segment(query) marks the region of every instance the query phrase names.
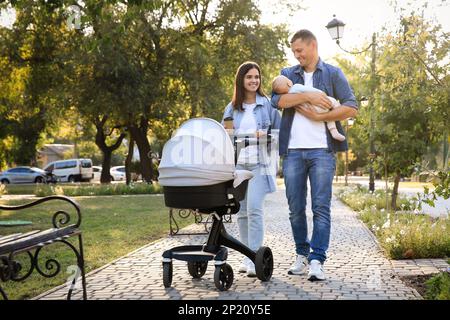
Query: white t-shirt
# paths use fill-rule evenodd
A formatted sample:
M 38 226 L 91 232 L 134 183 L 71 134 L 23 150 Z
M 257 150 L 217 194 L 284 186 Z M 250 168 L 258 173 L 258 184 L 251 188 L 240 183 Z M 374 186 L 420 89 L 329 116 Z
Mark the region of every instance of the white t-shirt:
M 326 133 L 326 128 L 324 122 L 313 121 L 304 116 L 298 112 L 295 112 L 291 130 L 288 148 L 290 149 L 299 148 L 304 148 L 308 149 L 315 148 L 328 148 Z M 309 73 L 305 72 L 304 75 L 305 82 L 305 86 L 309 87 L 313 87 L 313 72 Z
M 256 107 L 256 103 L 251 104 L 247 104 L 243 103 L 244 113 L 243 117 L 241 120 L 239 128 L 236 131 L 237 134 L 255 134 L 257 130 L 257 125 L 254 113 L 254 108 Z M 238 163 L 241 164 L 249 163 L 254 164 L 258 162 L 258 150 L 256 145 L 252 145 L 241 149 L 238 159 Z

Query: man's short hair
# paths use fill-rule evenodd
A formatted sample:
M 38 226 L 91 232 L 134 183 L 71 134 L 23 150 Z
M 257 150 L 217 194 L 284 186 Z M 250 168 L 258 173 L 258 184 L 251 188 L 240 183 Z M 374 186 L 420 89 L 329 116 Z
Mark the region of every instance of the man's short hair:
M 291 44 L 297 40 L 300 39 L 303 41 L 307 41 L 308 43 L 312 40 L 317 41 L 316 37 L 314 35 L 311 31 L 304 29 L 297 31 L 292 37 L 290 41 Z

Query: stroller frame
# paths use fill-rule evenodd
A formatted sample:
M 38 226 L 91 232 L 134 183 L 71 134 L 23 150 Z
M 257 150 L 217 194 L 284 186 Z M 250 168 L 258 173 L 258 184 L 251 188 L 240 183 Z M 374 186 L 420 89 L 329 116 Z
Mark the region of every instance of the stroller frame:
M 216 288 L 222 291 L 228 290 L 232 285 L 234 278 L 232 267 L 226 263 L 228 256 L 228 248 L 236 250 L 249 258 L 255 265 L 256 276 L 262 281 L 266 281 L 270 280 L 273 270 L 273 256 L 269 247 L 261 247 L 255 252 L 226 232 L 223 222 L 223 216 L 232 213 L 236 213 L 241 209 L 236 195 L 247 189 L 248 184 L 248 180 L 243 182 L 237 189 L 234 196 L 232 191 L 228 192 L 229 202 L 225 205 L 220 207 L 201 210 L 211 214 L 213 220 L 207 241 L 204 245 L 188 245 L 180 246 L 167 250 L 163 254 L 163 283 L 166 288 L 171 287 L 173 271 L 173 259 L 187 262 L 189 274 L 194 278 L 201 278 L 206 272 L 208 265 L 208 261 L 214 260 L 215 271 L 214 274 L 214 281 Z M 173 201 L 168 194 L 167 201 Z
M 164 187 L 166 206 L 182 209 L 192 209 L 204 213 L 211 214 L 213 222 L 206 243 L 202 245 L 183 245 L 164 251 L 162 263 L 163 267 L 163 283 L 166 288 L 171 287 L 173 275 L 173 259 L 187 262 L 188 272 L 194 278 L 201 278 L 206 272 L 209 261 L 214 261 L 214 284 L 219 291 L 226 291 L 231 287 L 234 279 L 233 268 L 226 262 L 228 257 L 228 248 L 234 249 L 249 258 L 255 265 L 256 277 L 262 281 L 270 281 L 273 271 L 273 257 L 271 248 L 262 246 L 255 252 L 226 232 L 223 222 L 223 215 L 238 213 L 240 207 L 239 201 L 245 197 L 248 185 L 248 180 L 243 181 L 237 188 L 232 188 L 232 180 L 216 186 L 226 187 L 226 192 L 219 206 L 202 208 L 203 202 L 207 202 L 205 191 L 200 187 L 192 187 L 199 192 L 190 193 L 191 187 Z M 235 152 L 235 164 L 238 139 L 235 135 L 233 141 Z M 245 146 L 248 146 L 248 137 L 245 137 Z M 220 192 L 212 196 L 217 197 Z M 185 206 L 186 202 L 191 204 Z
M 214 281 L 216 288 L 222 291 L 228 290 L 232 285 L 234 278 L 233 271 L 230 265 L 226 263 L 228 256 L 228 251 L 227 247 L 236 250 L 249 258 L 255 265 L 256 273 L 259 280 L 266 281 L 270 280 L 273 270 L 273 257 L 270 248 L 266 247 L 261 247 L 255 252 L 227 233 L 223 224 L 222 217 L 213 212 L 213 222 L 207 242 L 203 245 L 188 245 L 175 247 L 163 253 L 163 281 L 166 288 L 171 287 L 173 270 L 172 259 L 186 261 L 188 265 L 188 271 L 193 278 L 200 278 L 205 274 L 208 265 L 208 261 L 214 260 L 215 271 L 214 274 Z

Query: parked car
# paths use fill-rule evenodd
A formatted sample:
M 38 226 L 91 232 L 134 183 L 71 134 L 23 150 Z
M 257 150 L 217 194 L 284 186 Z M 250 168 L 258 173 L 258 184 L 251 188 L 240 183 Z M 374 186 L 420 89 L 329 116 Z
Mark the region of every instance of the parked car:
M 89 182 L 93 177 L 92 160 L 90 159 L 71 159 L 67 160 L 61 160 L 52 162 L 46 165 L 44 168 L 45 171 L 54 175 L 58 181 L 66 182 L 87 181 Z
M 111 167 L 110 172 L 112 178 L 110 179 L 113 181 L 125 181 L 126 179 L 125 166 L 113 166 L 115 167 Z
M 99 182 L 101 177 L 102 169 L 102 167 L 100 166 L 94 166 L 92 167 L 93 171 L 93 180 L 92 178 L 91 182 Z
M 29 167 L 24 166 L 12 168 L 0 173 L 0 181 L 2 184 L 31 183 L 45 183 L 52 182 L 52 175 L 41 169 L 34 167 Z

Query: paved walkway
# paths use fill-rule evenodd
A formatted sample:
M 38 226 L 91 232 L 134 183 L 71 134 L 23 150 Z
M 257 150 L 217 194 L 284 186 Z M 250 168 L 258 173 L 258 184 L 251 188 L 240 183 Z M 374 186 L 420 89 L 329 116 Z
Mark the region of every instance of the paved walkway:
M 400 265 L 393 265 L 383 254 L 372 234 L 356 217 L 354 212 L 333 197 L 332 206 L 332 237 L 328 260 L 325 266 L 327 280 L 322 282 L 310 282 L 303 276 L 288 275 L 287 271 L 294 259 L 294 247 L 288 217 L 288 209 L 283 189 L 268 196 L 265 205 L 266 219 L 266 232 L 265 245 L 270 246 L 274 254 L 274 274 L 269 282 L 264 283 L 255 278 L 249 278 L 244 274 L 238 274 L 237 269 L 242 257 L 238 252 L 230 250 L 228 262 L 234 268 L 235 280 L 229 291 L 223 293 L 216 290 L 213 280 L 214 267 L 210 266 L 202 279 L 195 280 L 190 277 L 185 263 L 174 260 L 174 273 L 172 288 L 165 289 L 162 280 L 161 254 L 165 249 L 184 244 L 202 244 L 206 238 L 200 235 L 168 237 L 146 246 L 102 268 L 88 274 L 87 281 L 88 299 L 294 299 L 421 299 L 417 291 L 405 285 L 398 277 L 397 270 L 408 270 Z M 56 288 L 36 298 L 39 299 L 63 299 L 66 293 L 66 286 Z M 226 225 L 227 231 L 236 236 L 238 227 L 235 222 Z M 308 211 L 308 219 L 311 226 L 312 213 Z M 191 226 L 187 228 L 200 228 L 200 226 Z M 74 298 L 80 298 L 79 292 Z

